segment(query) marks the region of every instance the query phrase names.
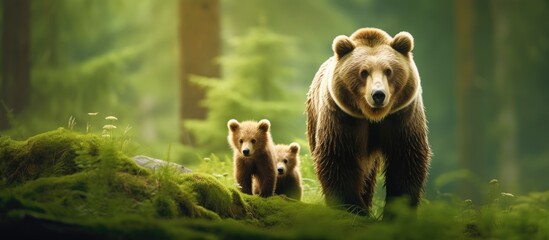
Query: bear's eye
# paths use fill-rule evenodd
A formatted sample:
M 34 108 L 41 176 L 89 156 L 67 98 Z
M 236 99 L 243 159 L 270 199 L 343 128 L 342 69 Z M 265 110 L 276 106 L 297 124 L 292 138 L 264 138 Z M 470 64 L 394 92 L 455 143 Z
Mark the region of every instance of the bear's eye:
M 387 77 L 390 77 L 392 73 L 392 70 L 388 68 L 387 69 L 386 68 L 384 72 Z
M 283 160 L 286 165 L 288 163 L 288 159 L 285 159 Z
M 360 74 L 361 79 L 366 79 L 368 77 L 369 73 L 367 70 L 362 70 L 361 69 Z
M 255 141 L 257 140 L 253 139 L 251 140 L 252 144 L 255 144 L 257 142 Z
M 240 139 L 239 142 L 241 145 L 243 143 L 243 139 Z

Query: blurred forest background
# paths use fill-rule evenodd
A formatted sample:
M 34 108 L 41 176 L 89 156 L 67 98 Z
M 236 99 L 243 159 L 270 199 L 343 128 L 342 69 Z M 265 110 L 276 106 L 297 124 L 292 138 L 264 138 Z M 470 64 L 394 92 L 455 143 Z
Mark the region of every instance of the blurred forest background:
M 488 0 L 484 1 L 460 0 L 379 1 L 373 0 L 162 0 L 93 0 L 3 0 L 0 6 L 1 49 L 0 70 L 0 134 L 20 139 L 63 126 L 74 116 L 74 130 L 97 133 L 105 123 L 105 116 L 117 116 L 118 134 L 130 135 L 137 145 L 133 153 L 168 159 L 190 166 L 213 153 L 219 156 L 230 156 L 226 124 L 230 118 L 241 120 L 267 118 L 271 120 L 274 140 L 278 143 L 300 142 L 303 148 L 302 154 L 310 154 L 306 143 L 304 104 L 309 85 L 320 64 L 332 55 L 331 44 L 334 37 L 341 34 L 349 35 L 360 27 L 378 27 L 393 35 L 401 31 L 409 31 L 415 38 L 414 58 L 420 73 L 433 153 L 427 196 L 432 197 L 451 191 L 465 197 L 479 197 L 480 187 L 494 178 L 499 179 L 502 191 L 522 193 L 549 189 L 549 107 L 547 68 L 549 64 L 549 1 Z

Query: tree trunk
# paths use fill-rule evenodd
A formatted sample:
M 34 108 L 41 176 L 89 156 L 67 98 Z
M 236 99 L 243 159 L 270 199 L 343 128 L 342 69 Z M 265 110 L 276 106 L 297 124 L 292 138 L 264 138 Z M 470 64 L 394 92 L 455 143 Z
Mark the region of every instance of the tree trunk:
M 220 54 L 221 45 L 220 40 L 220 31 L 219 0 L 179 0 L 179 31 L 180 53 L 180 123 L 192 119 L 204 119 L 206 116 L 206 109 L 199 104 L 205 95 L 205 90 L 190 82 L 190 78 L 194 75 L 198 75 L 208 77 L 220 77 L 220 67 L 215 61 Z M 194 145 L 190 132 L 183 128 L 181 128 L 180 137 L 183 144 Z
M 16 114 L 20 112 L 26 107 L 29 102 L 30 96 L 30 0 L 3 0 L 2 43 L 1 70 L 2 74 L 0 84 L 0 129 L 5 129 L 10 127 L 8 120 L 8 112 L 12 114 Z
M 519 170 L 517 162 L 517 125 L 515 105 L 514 102 L 516 98 L 513 89 L 513 82 L 511 69 L 515 65 L 512 50 L 510 39 L 510 22 L 512 10 L 510 3 L 503 3 L 497 0 L 492 0 L 491 3 L 494 27 L 494 35 L 493 39 L 494 51 L 494 82 L 497 99 L 500 107 L 497 118 L 499 143 L 499 152 L 498 161 L 500 169 L 499 177 L 501 181 L 500 182 L 506 191 L 515 192 L 518 190 Z
M 457 114 L 458 160 L 462 167 L 470 171 L 475 177 L 479 177 L 480 168 L 476 161 L 476 138 L 474 129 L 475 125 L 474 103 L 472 100 L 474 96 L 473 91 L 475 55 L 474 56 L 473 36 L 474 28 L 473 24 L 474 20 L 473 4 L 473 0 L 455 0 L 456 31 L 457 54 L 457 75 L 456 92 Z M 477 200 L 480 199 L 480 192 L 474 181 L 461 184 L 460 189 L 462 196 Z

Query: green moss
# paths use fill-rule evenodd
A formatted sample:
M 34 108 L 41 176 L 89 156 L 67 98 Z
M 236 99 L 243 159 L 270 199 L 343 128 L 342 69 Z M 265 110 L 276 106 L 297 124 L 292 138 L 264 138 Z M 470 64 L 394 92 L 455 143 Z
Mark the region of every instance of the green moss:
M 229 189 L 211 175 L 200 173 L 195 173 L 191 174 L 187 174 L 181 175 L 179 182 L 182 188 L 193 193 L 198 205 L 217 213 L 220 216 L 224 218 L 228 217 L 235 218 L 244 218 L 246 215 L 247 206 L 240 194 L 236 189 Z
M 203 207 L 196 204 L 191 194 L 183 189 L 172 181 L 161 182 L 155 194 L 154 203 L 155 201 L 155 212 L 157 216 L 165 218 L 181 217 L 182 216 L 197 218 L 214 219 L 220 219 L 220 217 L 214 212 L 208 210 Z
M 9 192 L 5 192 L 0 193 L 0 223 L 4 222 L 9 216 L 8 215 L 9 213 L 25 211 L 41 214 L 46 213 L 46 210 L 38 204 L 34 202 L 25 199 L 21 199 L 15 196 Z
M 354 235 L 353 234 L 365 229 L 372 221 L 367 218 L 352 214 L 345 211 L 337 210 L 328 208 L 322 205 L 302 203 L 294 200 L 278 196 L 267 198 L 261 198 L 257 196 L 245 196 L 246 201 L 249 202 L 253 220 L 249 223 L 265 228 L 270 229 L 275 232 L 284 232 L 293 238 L 300 239 L 306 238 L 315 239 L 341 239 L 343 232 L 346 238 Z
M 15 141 L 5 137 L 0 138 L 0 175 L 6 184 L 16 184 L 42 177 L 58 176 L 69 175 L 82 170 L 91 170 L 98 166 L 108 172 L 109 169 L 116 170 L 115 165 L 123 171 L 138 174 L 147 174 L 147 171 L 135 165 L 132 160 L 125 156 L 120 155 L 118 151 L 106 141 L 95 135 L 89 134 L 81 134 L 61 128 L 59 129 L 34 136 L 24 141 Z
M 200 172 L 183 174 L 168 165 L 153 171 L 140 168 L 127 156 L 121 153 L 114 144 L 99 137 L 59 129 L 22 141 L 14 141 L 6 137 L 0 138 L 0 228 L 2 232 L 33 233 L 68 238 L 86 237 L 90 238 L 173 239 L 339 239 L 343 237 L 351 239 L 453 239 L 490 238 L 543 239 L 549 237 L 549 192 L 544 192 L 515 197 L 509 194 L 494 195 L 493 203 L 480 206 L 462 200 L 449 202 L 427 201 L 416 212 L 407 208 L 405 203 L 392 205 L 395 218 L 390 221 L 379 221 L 338 210 L 327 208 L 316 199 L 314 204 L 301 202 L 278 196 L 265 198 L 243 194 L 232 185 L 232 176 L 214 177 L 216 172 L 229 172 L 230 165 L 223 161 L 215 162 L 215 169 L 209 168 L 208 173 Z
M 95 216 L 112 216 L 122 213 L 134 213 L 138 211 L 134 207 L 148 198 L 143 193 L 137 194 L 137 191 L 132 191 L 129 189 L 137 189 L 144 185 L 138 180 L 125 181 L 124 186 L 117 186 L 106 191 L 104 187 L 97 185 L 99 173 L 91 171 L 89 172 L 83 172 L 61 177 L 50 177 L 40 178 L 34 181 L 30 181 L 19 186 L 9 189 L 8 192 L 13 196 L 30 201 L 39 205 L 49 214 L 56 217 Z
M 77 145 L 81 140 L 76 135 L 67 130 L 59 129 L 58 130 L 38 135 L 28 139 L 27 141 L 21 142 L 14 141 L 8 138 L 1 139 L 2 150 L 0 153 L 2 177 L 6 179 L 8 183 L 18 183 L 37 178 L 42 177 L 70 174 L 76 172 L 77 168 L 73 160 L 76 157 Z

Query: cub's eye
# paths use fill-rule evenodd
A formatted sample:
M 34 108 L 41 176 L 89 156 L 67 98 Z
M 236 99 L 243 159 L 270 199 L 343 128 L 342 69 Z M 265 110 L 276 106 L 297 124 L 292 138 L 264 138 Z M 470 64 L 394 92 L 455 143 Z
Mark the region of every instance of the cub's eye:
M 288 159 L 285 159 L 283 160 L 286 165 L 288 163 Z
M 368 77 L 369 73 L 367 70 L 361 70 L 360 72 L 360 76 L 362 79 L 366 79 Z
M 239 142 L 241 145 L 243 143 L 243 139 L 240 139 Z
M 257 142 L 255 141 L 257 140 L 253 139 L 251 140 L 252 144 L 255 144 Z
M 391 76 L 392 72 L 392 70 L 388 68 L 387 69 L 386 68 L 384 72 L 387 77 Z

